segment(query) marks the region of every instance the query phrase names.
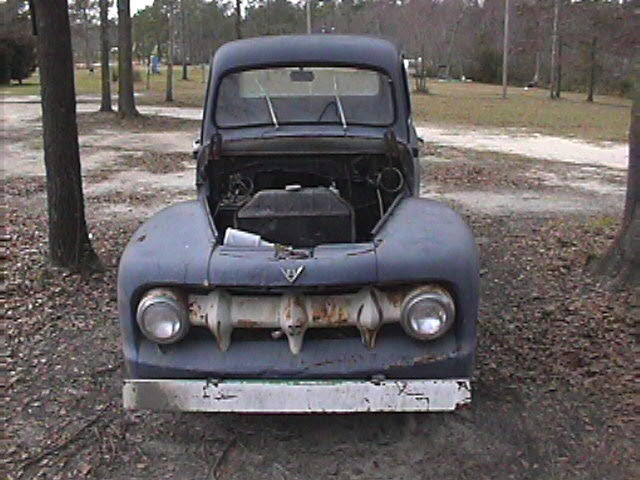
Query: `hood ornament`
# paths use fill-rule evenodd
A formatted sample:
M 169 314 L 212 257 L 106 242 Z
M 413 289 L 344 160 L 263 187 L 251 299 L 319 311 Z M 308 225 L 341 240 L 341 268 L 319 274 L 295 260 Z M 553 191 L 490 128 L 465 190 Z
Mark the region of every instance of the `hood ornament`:
M 299 266 L 301 267 L 295 268 L 282 268 L 280 269 L 286 280 L 291 284 L 293 284 L 298 278 L 303 271 L 304 269 L 304 265 Z

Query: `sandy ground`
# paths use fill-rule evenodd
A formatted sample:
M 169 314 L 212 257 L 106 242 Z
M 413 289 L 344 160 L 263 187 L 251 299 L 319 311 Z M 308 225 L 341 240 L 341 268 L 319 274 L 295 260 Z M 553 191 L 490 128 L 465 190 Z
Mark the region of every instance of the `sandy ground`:
M 451 415 L 396 415 L 292 416 L 126 413 L 121 410 L 121 358 L 115 302 L 115 278 L 119 253 L 137 225 L 159 208 L 194 195 L 194 162 L 187 157 L 194 134 L 184 130 L 134 133 L 105 128 L 80 137 L 88 221 L 94 242 L 109 268 L 104 275 L 81 282 L 71 275 L 50 270 L 43 259 L 46 234 L 38 103 L 3 103 L 2 131 L 3 173 L 10 188 L 6 199 L 14 219 L 7 236 L 17 250 L 10 255 L 10 295 L 20 295 L 9 313 L 19 319 L 9 333 L 10 387 L 7 425 L 9 478 L 79 478 L 167 480 L 216 479 L 338 479 L 342 480 L 516 479 L 626 480 L 635 476 L 629 429 L 610 416 L 622 403 L 608 398 L 605 393 L 624 382 L 610 378 L 609 353 L 584 351 L 610 339 L 585 321 L 602 324 L 593 312 L 602 301 L 607 325 L 615 325 L 627 316 L 614 317 L 616 304 L 592 285 L 583 288 L 579 264 L 589 247 L 573 233 L 620 218 L 623 203 L 625 169 L 592 160 L 581 165 L 570 151 L 549 161 L 547 144 L 511 155 L 523 137 L 501 132 L 510 142 L 495 144 L 487 151 L 482 134 L 461 146 L 449 143 L 450 134 L 430 138 L 423 156 L 423 195 L 447 202 L 467 217 L 477 236 L 482 258 L 482 296 L 479 359 L 472 407 Z M 167 173 L 152 171 L 138 160 L 161 152 L 181 157 Z M 198 112 L 153 106 L 154 114 L 190 118 Z M 629 354 L 625 335 L 611 334 L 623 355 Z M 595 146 L 580 141 L 580 148 L 616 152 L 619 146 Z M 80 103 L 79 111 L 95 111 L 94 103 Z M 21 300 L 37 292 L 34 302 Z M 624 355 L 617 364 L 632 364 Z
M 488 213 L 512 210 L 540 212 L 552 209 L 563 211 L 588 211 L 595 212 L 619 203 L 624 188 L 602 180 L 599 167 L 606 167 L 610 171 L 624 173 L 628 159 L 627 148 L 624 144 L 593 144 L 579 140 L 540 135 L 525 134 L 521 131 L 471 130 L 455 130 L 419 124 L 418 131 L 427 145 L 462 148 L 470 150 L 514 154 L 540 160 L 577 164 L 570 178 L 561 179 L 542 168 L 530 174 L 539 176 L 544 183 L 557 186 L 568 185 L 576 189 L 607 195 L 612 201 L 603 205 L 581 204 L 565 193 L 558 193 L 551 196 L 507 191 L 457 192 L 440 195 L 424 190 L 423 195 L 456 201 L 471 209 Z M 3 154 L 2 176 L 44 175 L 44 169 L 40 135 L 41 108 L 36 98 L 4 97 L 2 101 L 2 135 L 0 142 Z M 111 170 L 121 154 L 138 154 L 142 152 L 189 153 L 198 130 L 187 131 L 133 133 L 104 129 L 80 136 L 83 173 Z M 158 187 L 176 190 L 188 190 L 194 183 L 193 165 L 185 165 L 185 172 L 155 175 L 135 170 L 110 176 L 86 189 L 87 196 L 104 194 L 110 191 L 129 192 L 151 189 Z M 142 114 L 193 120 L 201 119 L 201 109 L 158 106 L 140 106 Z M 98 109 L 95 96 L 80 96 L 78 103 L 78 112 L 92 112 Z M 426 161 L 441 161 L 437 155 L 427 155 Z M 121 207 L 109 206 L 110 210 L 121 211 Z
M 626 169 L 628 162 L 628 149 L 625 143 L 604 142 L 592 143 L 581 140 L 529 133 L 518 129 L 458 129 L 439 127 L 426 124 L 417 124 L 418 135 L 426 142 L 438 145 L 522 155 L 533 158 L 622 169 Z M 9 130 L 19 127 L 26 127 L 39 119 L 41 112 L 37 96 L 24 101 L 25 97 L 4 97 L 1 102 L 3 114 L 3 130 Z M 155 115 L 194 120 L 201 120 L 203 110 L 195 108 L 184 108 L 161 106 L 139 106 L 140 112 L 147 115 Z M 99 109 L 94 96 L 80 96 L 78 104 L 77 112 L 89 112 Z M 190 148 L 191 142 L 186 143 L 180 138 L 168 148 L 181 148 L 185 151 Z M 127 140 L 115 138 L 112 145 L 118 146 Z M 162 148 L 166 148 L 167 144 L 162 144 Z
M 93 202 L 86 212 L 90 218 L 113 213 L 136 217 L 149 215 L 178 198 L 187 198 L 195 194 L 195 162 L 185 163 L 178 170 L 163 174 L 149 172 L 141 169 L 123 167 L 118 164 L 122 156 L 139 156 L 146 153 L 187 154 L 191 152 L 192 143 L 199 133 L 195 127 L 192 131 L 179 130 L 167 132 L 156 132 L 134 133 L 104 128 L 79 137 L 82 170 L 85 178 L 85 196 L 89 200 L 114 194 L 142 194 L 150 192 L 166 191 L 171 193 L 154 203 L 137 206 L 135 212 L 131 205 L 114 202 L 113 200 Z M 3 156 L 2 175 L 6 179 L 15 176 L 44 176 L 44 167 L 41 134 L 41 106 L 36 102 L 19 103 L 14 99 L 5 99 L 2 105 L 2 130 L 0 141 Z M 169 107 L 143 107 L 138 108 L 145 115 L 154 115 L 191 120 L 199 118 L 201 111 L 197 109 L 185 109 Z M 78 102 L 77 112 L 82 113 L 98 111 L 98 104 L 85 102 Z
M 518 129 L 498 130 L 470 128 L 460 129 L 448 128 L 426 125 L 417 125 L 418 135 L 426 142 L 440 145 L 486 151 L 516 154 L 541 159 L 580 164 L 602 166 L 621 169 L 626 169 L 628 164 L 628 148 L 626 144 L 609 142 L 602 142 L 598 144 L 589 143 L 582 140 L 565 138 L 539 134 L 531 134 Z

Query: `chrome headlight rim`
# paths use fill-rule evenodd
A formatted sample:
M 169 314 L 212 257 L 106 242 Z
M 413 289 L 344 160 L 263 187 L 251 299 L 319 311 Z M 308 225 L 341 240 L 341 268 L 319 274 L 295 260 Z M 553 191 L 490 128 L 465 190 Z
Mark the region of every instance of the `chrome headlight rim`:
M 451 328 L 455 320 L 455 303 L 450 293 L 445 289 L 439 286 L 434 285 L 421 287 L 411 292 L 405 299 L 401 312 L 401 318 L 400 323 L 406 333 L 413 338 L 424 341 L 437 339 L 445 335 Z M 412 308 L 422 301 L 430 301 L 436 303 L 442 308 L 445 313 L 445 319 L 442 325 L 436 333 L 432 334 L 426 334 L 417 332 L 411 325 L 411 319 L 409 315 Z
M 175 343 L 183 339 L 188 332 L 190 326 L 188 310 L 186 304 L 186 299 L 184 295 L 176 289 L 168 288 L 152 288 L 144 294 L 138 305 L 136 313 L 136 319 L 138 326 L 145 337 L 154 342 L 160 344 L 170 344 Z M 175 310 L 176 317 L 179 324 L 178 328 L 174 334 L 166 338 L 160 338 L 151 333 L 147 327 L 144 316 L 148 309 L 159 304 L 163 304 Z

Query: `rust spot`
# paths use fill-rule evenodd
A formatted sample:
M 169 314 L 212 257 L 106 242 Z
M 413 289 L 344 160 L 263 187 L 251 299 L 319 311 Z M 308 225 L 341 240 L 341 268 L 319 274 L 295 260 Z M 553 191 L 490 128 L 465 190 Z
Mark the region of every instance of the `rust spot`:
M 342 302 L 337 302 L 329 297 L 326 301 L 314 306 L 315 307 L 312 313 L 312 321 L 315 325 L 331 327 L 332 326 L 339 326 L 348 323 L 349 319 L 349 313 Z
M 236 326 L 240 328 L 255 328 L 260 327 L 260 322 L 254 320 L 248 319 L 238 319 L 236 322 Z
M 426 354 L 418 357 L 413 358 L 414 364 L 425 364 L 434 362 L 446 359 L 449 356 L 441 354 L 439 355 Z
M 347 253 L 347 256 L 353 256 L 364 255 L 375 252 L 375 247 L 371 248 L 367 248 L 362 250 Z
M 206 312 L 204 312 L 201 306 L 197 302 L 191 301 L 190 301 L 188 305 L 188 309 L 190 313 L 190 316 L 196 318 L 201 319 L 205 317 Z
M 406 295 L 406 290 L 392 290 L 384 292 L 384 294 L 388 300 L 394 307 L 399 308 L 401 307 L 405 299 Z
M 221 346 L 221 323 L 219 322 L 217 322 L 215 328 L 215 330 L 214 335 L 215 335 L 218 346 L 218 347 L 222 349 Z

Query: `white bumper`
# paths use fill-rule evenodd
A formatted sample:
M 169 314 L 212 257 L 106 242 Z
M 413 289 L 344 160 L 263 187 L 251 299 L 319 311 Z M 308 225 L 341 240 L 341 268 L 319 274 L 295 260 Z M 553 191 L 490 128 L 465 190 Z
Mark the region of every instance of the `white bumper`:
M 372 412 L 432 412 L 453 411 L 459 406 L 469 404 L 471 400 L 470 383 L 468 379 L 448 379 L 444 380 L 388 380 L 376 381 L 354 380 L 234 380 L 215 381 L 211 380 L 126 380 L 123 391 L 124 409 L 142 409 L 159 411 L 228 412 L 253 413 L 311 413 L 316 412 L 339 413 Z

